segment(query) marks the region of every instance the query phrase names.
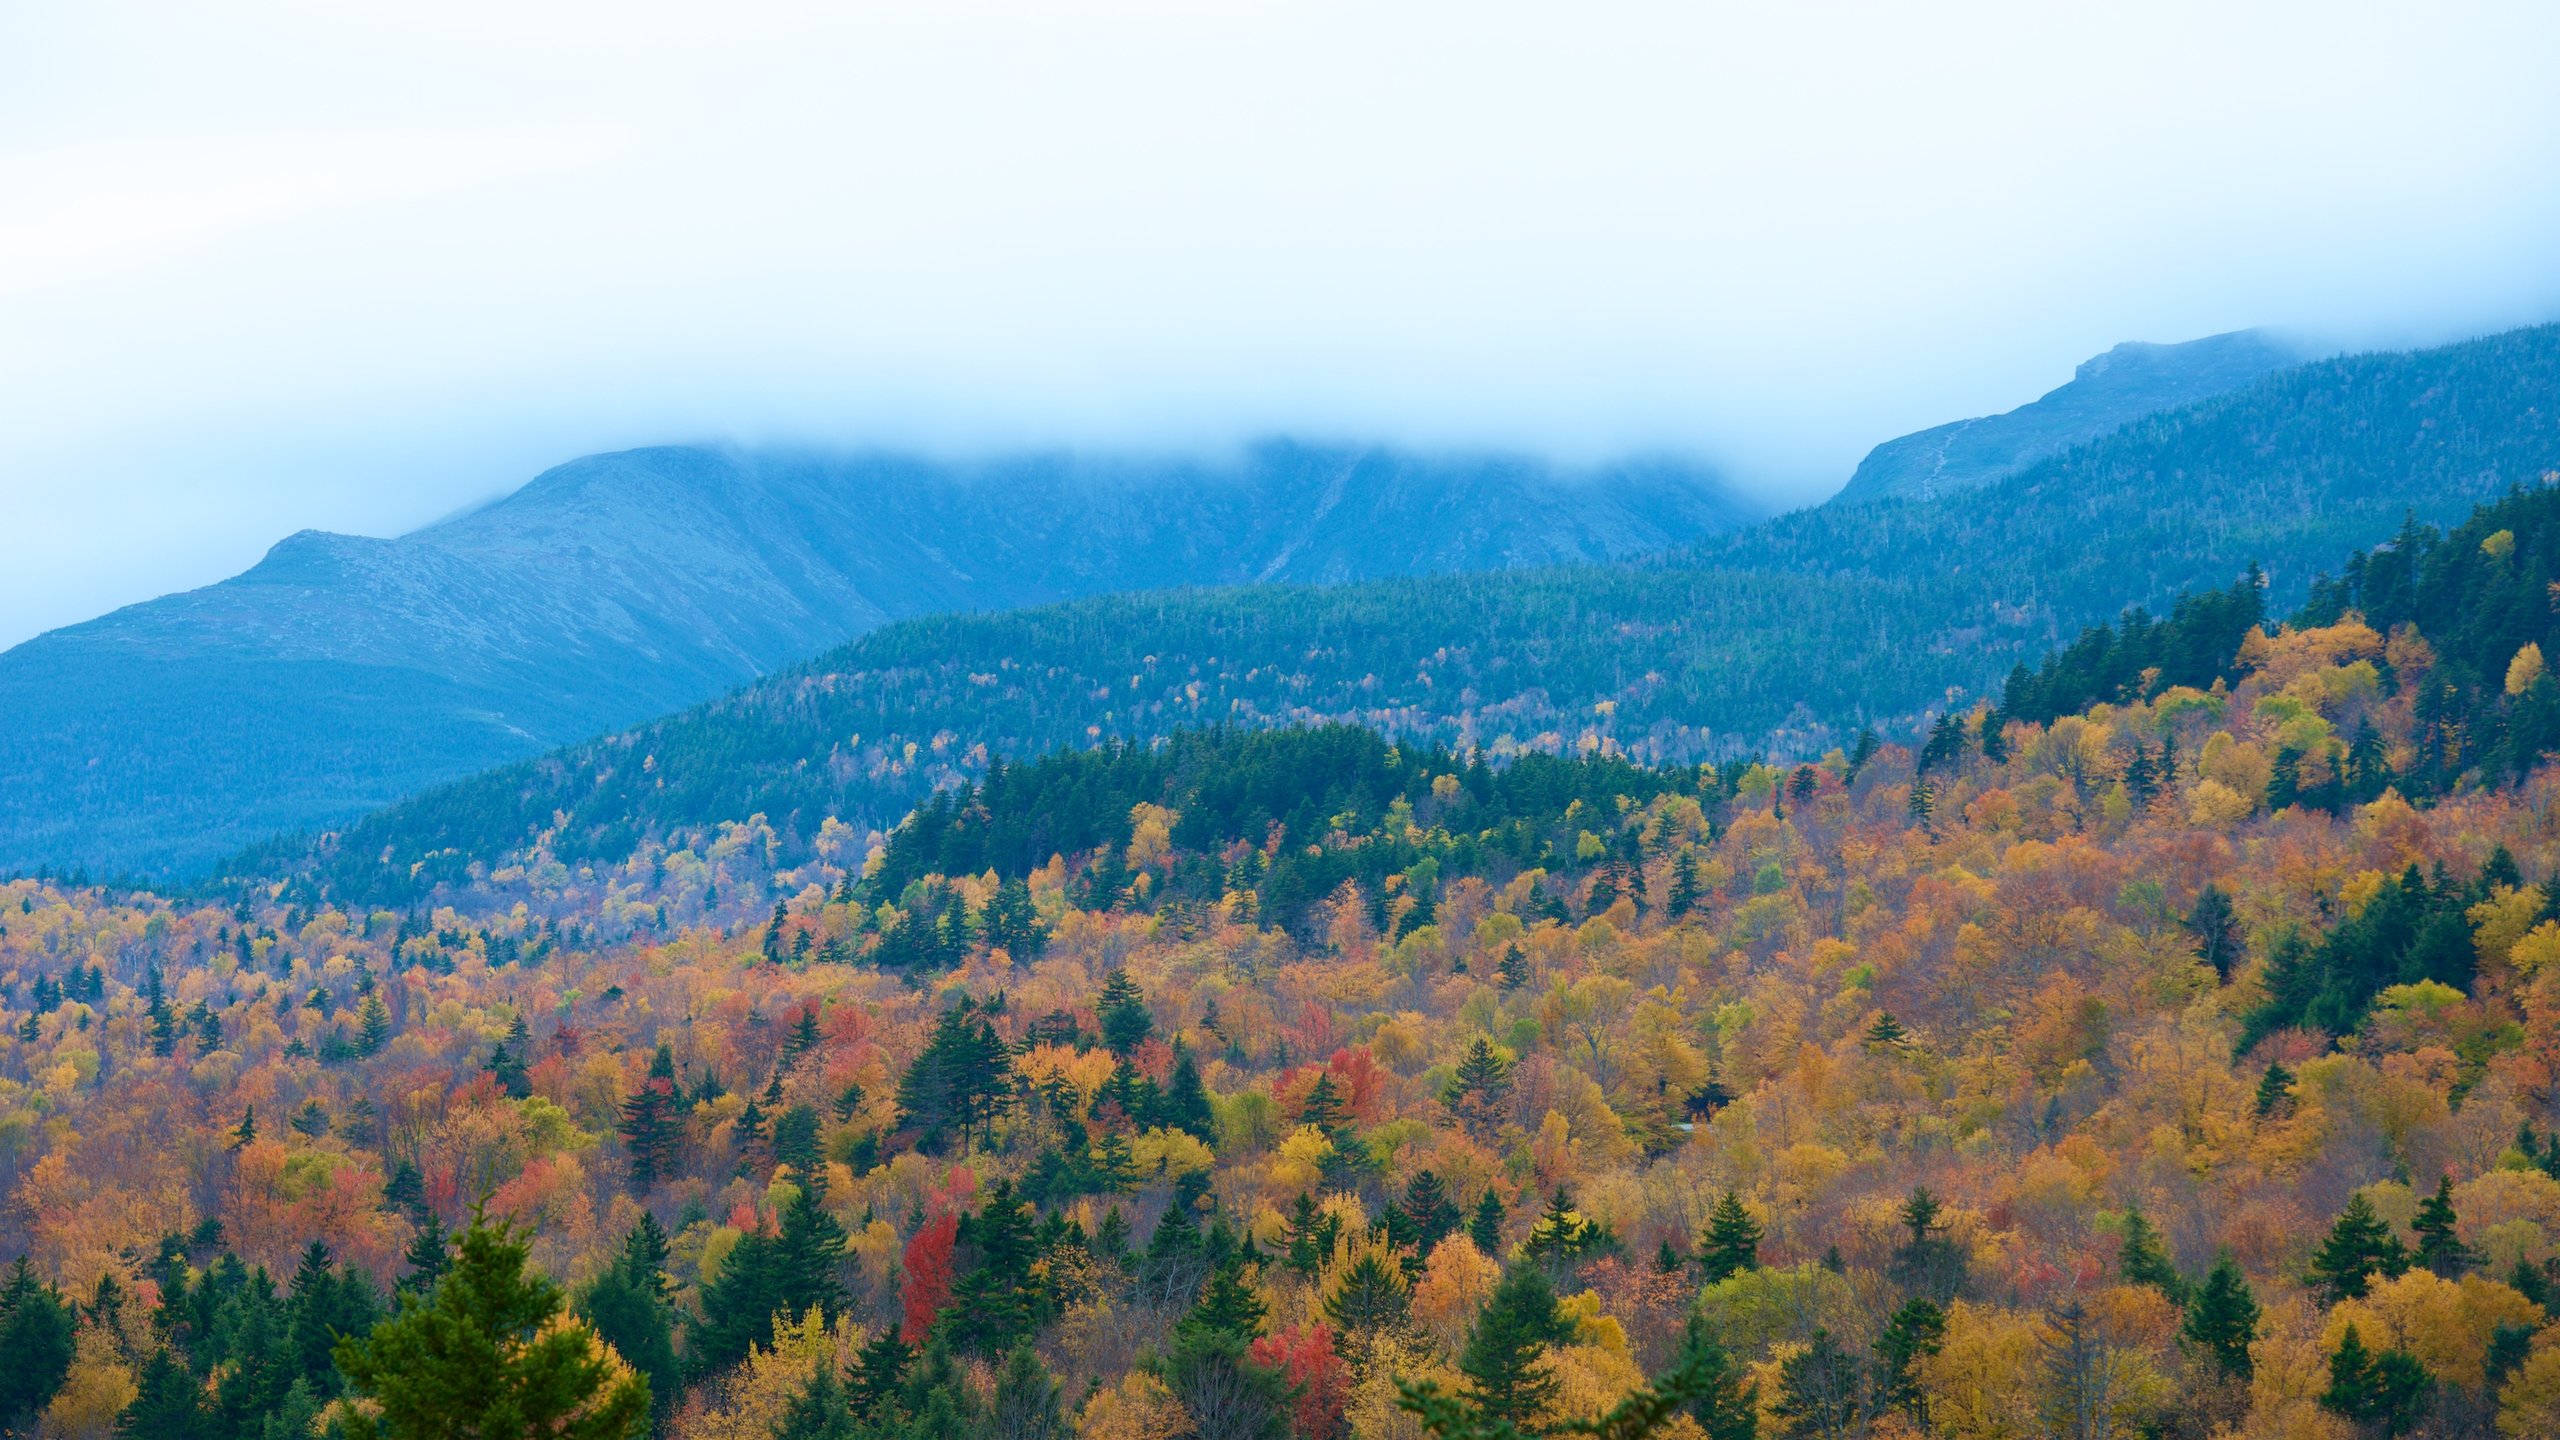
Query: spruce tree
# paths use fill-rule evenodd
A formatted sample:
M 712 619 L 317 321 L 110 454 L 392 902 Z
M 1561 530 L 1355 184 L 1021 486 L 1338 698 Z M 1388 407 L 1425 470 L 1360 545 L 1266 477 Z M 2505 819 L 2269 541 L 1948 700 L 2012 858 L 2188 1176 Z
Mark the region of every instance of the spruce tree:
M 1701 1272 L 1703 1283 L 1713 1285 L 1739 1273 L 1759 1267 L 1758 1248 L 1764 1232 L 1733 1191 L 1727 1188 L 1711 1212 L 1698 1240 L 1695 1261 Z
M 2408 1263 L 2407 1249 L 2376 1214 L 2365 1196 L 2360 1193 L 2353 1195 L 2312 1259 L 2309 1271 L 2309 1282 L 2328 1305 L 2365 1295 L 2373 1277 L 2393 1278 L 2404 1272 Z
M 2263 1075 L 2255 1092 L 2254 1113 L 2261 1119 L 2269 1118 L 2290 1107 L 2290 1092 L 2295 1076 L 2280 1063 L 2270 1063 Z
M 360 1010 L 358 1048 L 360 1055 L 368 1057 L 378 1054 L 388 1041 L 391 1031 L 389 1012 L 378 995 L 369 995 Z
M 1487 1135 L 1500 1123 L 1511 1085 L 1509 1064 L 1496 1054 L 1486 1038 L 1480 1035 L 1473 1040 L 1458 1066 L 1442 1099 L 1452 1115 L 1472 1131 Z
M 1787 1440 L 1842 1440 L 1855 1434 L 1860 1412 L 1861 1375 L 1857 1360 L 1839 1345 L 1827 1329 L 1816 1328 L 1807 1349 L 1787 1357 L 1780 1365 L 1778 1397 L 1770 1412 L 1780 1423 L 1779 1434 Z
M 1464 1218 L 1449 1198 L 1445 1185 L 1436 1173 L 1426 1168 L 1416 1173 L 1408 1184 L 1401 1211 L 1410 1222 L 1414 1233 L 1414 1246 L 1417 1257 L 1426 1256 L 1439 1241 L 1457 1229 Z
M 1096 1016 L 1104 1044 L 1116 1054 L 1126 1056 L 1148 1037 L 1153 1028 L 1153 1018 L 1138 987 L 1117 967 L 1107 975 L 1096 1002 Z
M 2188 1285 L 2164 1251 L 2157 1232 L 2137 1206 L 2127 1209 L 2118 1260 L 2119 1273 L 2128 1284 L 2151 1286 L 2182 1306 L 2187 1299 Z
M 2456 1279 L 2478 1264 L 2479 1256 L 2457 1235 L 2457 1217 L 2452 1200 L 2452 1182 L 2449 1175 L 2442 1175 L 2435 1193 L 2420 1203 L 2410 1229 L 2419 1238 L 2414 1257 L 2415 1263 L 2444 1279 Z
M 822 1356 L 809 1379 L 790 1400 L 772 1431 L 772 1440 L 856 1440 L 859 1435 L 844 1387 L 831 1358 Z
M 684 1132 L 681 1104 L 676 1093 L 676 1069 L 670 1045 L 659 1044 L 640 1089 L 624 1101 L 619 1129 L 624 1139 L 633 1189 L 644 1194 L 674 1172 L 680 1161 Z
M 1498 1258 L 1502 1252 L 1502 1229 L 1505 1209 L 1497 1193 L 1489 1186 L 1483 1193 L 1470 1218 L 1468 1230 L 1471 1241 L 1481 1253 L 1490 1258 Z
M 2422 1418 L 2434 1383 L 2421 1363 L 2404 1351 L 2390 1350 L 2376 1354 L 2367 1348 L 2356 1325 L 2350 1322 L 2330 1360 L 2330 1383 L 2318 1402 L 2336 1414 L 2371 1427 L 2387 1437 L 2408 1433 Z
M 1372 1333 L 1400 1326 L 1410 1310 L 1410 1291 L 1401 1268 L 1384 1262 L 1375 1251 L 1368 1251 L 1348 1266 L 1322 1302 L 1326 1317 L 1345 1334 Z
M 2244 953 L 2236 915 L 2229 895 L 2217 885 L 2208 883 L 2202 889 L 2184 924 L 2196 942 L 2199 958 L 2214 970 L 2218 979 L 2227 983 Z
M 556 1285 L 527 1268 L 528 1246 L 506 1224 L 491 1225 L 477 1215 L 459 1237 L 453 1268 L 426 1301 L 413 1300 L 366 1335 L 339 1340 L 334 1359 L 354 1391 L 375 1404 L 342 1412 L 348 1440 L 444 1440 L 453 1436 L 543 1436 L 553 1440 L 633 1440 L 647 1429 L 651 1406 L 649 1381 L 618 1368 L 583 1322 L 563 1317 L 564 1301 Z
M 997 1376 L 986 1419 L 991 1440 L 1065 1440 L 1072 1432 L 1063 1416 L 1059 1384 L 1029 1345 L 1012 1349 Z
M 1701 896 L 1701 885 L 1698 874 L 1694 848 L 1683 846 L 1674 864 L 1671 884 L 1664 909 L 1668 919 L 1677 920 L 1690 914 L 1696 907 Z
M 974 1256 L 973 1263 L 958 1277 L 943 1316 L 946 1337 L 956 1352 L 995 1359 L 1030 1339 L 1036 1323 L 1040 1291 L 1031 1269 L 1038 1256 L 1031 1208 L 1020 1200 L 1009 1177 L 992 1181 L 978 1214 L 962 1218 L 958 1237 Z
M 0 1288 L 0 1427 L 42 1411 L 64 1384 L 74 1356 L 75 1318 L 73 1308 L 55 1288 L 38 1281 L 28 1260 L 22 1255 L 16 1262 L 5 1288 Z
M 1913 1297 L 1893 1313 L 1876 1343 L 1874 1411 L 1879 1414 L 1899 1410 L 1925 1432 L 1930 1424 L 1927 1394 L 1914 1367 L 1921 1360 L 1940 1353 L 1947 1325 L 1945 1311 L 1927 1297 Z
M 2227 1254 L 2220 1256 L 2192 1297 L 2180 1335 L 2211 1358 L 2225 1375 L 2244 1383 L 2254 1375 L 2250 1350 L 2262 1311 L 2237 1263 Z
M 666 1236 L 645 1211 L 641 1225 L 629 1234 L 616 1261 L 579 1296 L 577 1313 L 630 1365 L 649 1380 L 656 1414 L 662 1419 L 672 1410 L 681 1390 L 681 1376 L 673 1341 L 674 1313 L 666 1298 L 666 1278 L 663 1272 Z
M 1512 1268 L 1498 1284 L 1472 1328 L 1457 1367 L 1467 1380 L 1467 1394 L 1479 1412 L 1490 1421 L 1524 1427 L 1537 1423 L 1554 1400 L 1559 1385 L 1545 1361 L 1546 1348 L 1567 1338 L 1567 1325 L 1560 1314 L 1555 1296 L 1540 1268 L 1524 1265 Z
M 174 1357 L 172 1347 L 155 1349 L 136 1377 L 136 1396 L 118 1416 L 116 1431 L 121 1440 L 210 1440 L 211 1418 L 205 1413 L 202 1382 Z
M 1179 1323 L 1179 1328 L 1206 1330 L 1233 1337 L 1240 1343 L 1249 1342 L 1263 1335 L 1267 1308 L 1244 1276 L 1242 1263 L 1233 1261 L 1215 1267 L 1197 1304 Z

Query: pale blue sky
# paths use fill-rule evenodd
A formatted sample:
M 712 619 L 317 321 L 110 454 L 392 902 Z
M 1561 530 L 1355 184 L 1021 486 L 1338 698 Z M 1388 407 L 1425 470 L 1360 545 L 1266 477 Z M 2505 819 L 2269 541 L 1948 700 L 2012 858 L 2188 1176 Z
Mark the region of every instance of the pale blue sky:
M 1818 497 L 1877 439 L 2031 398 L 2106 345 L 2271 323 L 2356 343 L 2440 338 L 2560 314 L 2560 7 L 2547 4 L 1851 4 L 970 3 L 812 5 L 252 0 L 218 6 L 91 1 L 0 9 L 0 642 L 239 569 L 295 527 L 395 533 L 592 450 L 697 437 L 981 448 L 1049 444 L 1203 447 L 1266 431 L 1591 454 L 1672 447 L 1708 455 L 1772 494 Z

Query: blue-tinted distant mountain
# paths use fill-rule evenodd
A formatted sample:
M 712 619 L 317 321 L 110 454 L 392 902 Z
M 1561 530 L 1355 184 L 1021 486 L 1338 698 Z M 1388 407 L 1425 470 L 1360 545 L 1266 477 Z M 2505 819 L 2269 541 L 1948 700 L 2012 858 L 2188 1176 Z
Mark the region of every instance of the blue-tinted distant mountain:
M 258 837 L 360 812 L 438 782 L 698 702 L 899 617 L 992 610 L 1115 591 L 1260 582 L 1320 583 L 1612 558 L 1687 542 L 1753 517 L 1707 471 L 1668 460 L 1569 473 L 1528 459 L 1268 443 L 1219 461 L 1056 456 L 949 464 L 890 454 L 833 456 L 670 447 L 588 457 L 550 470 L 505 499 L 395 540 L 297 533 L 242 576 L 43 635 L 0 655 L 0 869 L 84 867 L 94 872 L 180 872 Z
M 2262 330 L 2242 330 L 2178 344 L 2124 343 L 2079 365 L 2072 381 L 2028 404 L 1999 415 L 1956 421 L 1887 441 L 1869 452 L 1837 499 L 1849 503 L 1891 497 L 1927 500 L 1989 484 L 2074 446 L 2107 436 L 2131 421 L 2241 389 L 2272 372 L 2313 358 L 2305 348 Z

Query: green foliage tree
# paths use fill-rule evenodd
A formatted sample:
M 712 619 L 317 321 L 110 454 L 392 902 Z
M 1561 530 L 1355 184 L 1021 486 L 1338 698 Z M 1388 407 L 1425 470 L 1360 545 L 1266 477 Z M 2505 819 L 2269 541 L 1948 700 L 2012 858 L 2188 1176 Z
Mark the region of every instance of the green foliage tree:
M 1874 1413 L 1900 1411 L 1925 1431 L 1930 1427 L 1928 1399 L 1915 1366 L 1923 1359 L 1938 1354 L 1942 1347 L 1946 1328 L 1946 1312 L 1931 1299 L 1921 1295 L 1908 1300 L 1891 1315 L 1876 1343 Z
M 2310 1262 L 2308 1281 L 2328 1305 L 2365 1295 L 2373 1277 L 2395 1278 L 2408 1268 L 2407 1249 L 2375 1211 L 2363 1193 L 2353 1195 Z
M 1540 1267 L 1519 1264 L 1503 1275 L 1471 1330 L 1456 1367 L 1467 1378 L 1467 1398 L 1487 1421 L 1525 1427 L 1537 1422 L 1554 1400 L 1558 1383 L 1544 1360 L 1548 1347 L 1570 1337 L 1553 1291 Z
M 1712 1285 L 1743 1271 L 1757 1268 L 1762 1228 L 1729 1188 L 1718 1201 L 1698 1239 L 1694 1261 L 1700 1269 L 1703 1283 Z
M 2208 1355 L 2224 1375 L 2245 1382 L 2254 1374 L 2250 1348 L 2256 1333 L 2262 1311 L 2237 1263 L 2227 1254 L 2220 1256 L 2190 1300 L 2181 1333 L 2184 1340 Z
M 2330 1383 L 2319 1399 L 2322 1406 L 2350 1420 L 2366 1424 L 2387 1437 L 2409 1433 L 2423 1419 L 2433 1388 L 2432 1379 L 2417 1358 L 2396 1349 L 2375 1354 L 2367 1348 L 2356 1326 L 2350 1322 L 2330 1360 Z
M 7 1286 L 0 1290 L 0 1424 L 7 1424 L 40 1411 L 63 1386 L 74 1356 L 75 1319 L 72 1307 L 53 1286 L 40 1282 L 24 1256 L 14 1264 Z
M 2128 1284 L 2151 1286 L 2181 1305 L 2187 1301 L 2189 1286 L 2165 1252 L 2158 1233 L 2137 1205 L 2126 1210 L 2118 1259 L 2118 1272 Z
M 1779 1433 L 1788 1440 L 1843 1440 L 1855 1434 L 1862 1413 L 1859 1363 L 1823 1328 L 1816 1328 L 1807 1347 L 1781 1361 L 1778 1394 L 1770 1414 L 1779 1421 Z
M 632 1440 L 646 1433 L 651 1409 L 649 1381 L 624 1367 L 586 1324 L 565 1315 L 563 1296 L 552 1282 L 527 1268 L 528 1246 L 509 1226 L 476 1215 L 458 1238 L 453 1267 L 426 1300 L 405 1297 L 399 1312 L 366 1335 L 340 1340 L 334 1356 L 354 1392 L 376 1407 L 345 1412 L 348 1440 Z
M 2445 1279 L 2455 1279 L 2478 1264 L 2478 1254 L 2458 1237 L 2458 1218 L 2453 1204 L 2451 1176 L 2443 1175 L 2434 1193 L 2420 1203 L 2410 1227 L 2419 1240 L 2413 1257 L 2416 1264 Z

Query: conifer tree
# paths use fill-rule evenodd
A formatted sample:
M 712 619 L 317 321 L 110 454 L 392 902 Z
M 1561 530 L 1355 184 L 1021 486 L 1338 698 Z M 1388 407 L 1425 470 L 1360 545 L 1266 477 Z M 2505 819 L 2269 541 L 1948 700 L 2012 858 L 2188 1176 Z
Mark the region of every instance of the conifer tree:
M 16 1260 L 6 1287 L 0 1289 L 0 1425 L 7 1425 L 42 1410 L 64 1385 L 74 1357 L 75 1318 L 73 1308 L 54 1287 L 38 1281 L 26 1256 Z
M 2184 1305 L 2189 1286 L 2164 1251 L 2158 1233 L 2137 1206 L 2127 1209 L 2118 1260 L 2119 1273 L 2128 1284 L 2152 1286 L 2173 1301 Z
M 1501 1120 L 1511 1086 L 1508 1063 L 1500 1059 L 1484 1036 L 1476 1036 L 1458 1065 L 1442 1101 L 1455 1118 L 1478 1135 L 1489 1135 Z
M 670 1045 L 661 1042 L 639 1090 L 623 1102 L 619 1128 L 625 1143 L 633 1188 L 643 1195 L 675 1171 L 680 1161 L 683 1138 L 683 1122 L 676 1090 L 676 1069 Z
M 1758 1268 L 1758 1248 L 1764 1231 L 1741 1203 L 1733 1190 L 1727 1188 L 1711 1212 L 1698 1240 L 1695 1261 L 1701 1272 L 1703 1283 L 1712 1285 L 1744 1271 Z
M 1330 1135 L 1342 1129 L 1350 1116 L 1331 1073 L 1320 1072 L 1301 1102 L 1298 1119 L 1300 1123 Z
M 1666 898 L 1665 912 L 1667 919 L 1678 920 L 1690 914 L 1696 907 L 1701 896 L 1701 888 L 1694 849 L 1684 845 L 1674 863 L 1671 884 Z
M 430 1292 L 449 1264 L 449 1236 L 439 1217 L 431 1209 L 425 1213 L 402 1257 L 410 1267 L 409 1274 L 400 1281 L 398 1289 L 423 1295 Z
M 1020 1200 L 1009 1177 L 992 1181 L 978 1214 L 961 1219 L 958 1238 L 974 1254 L 974 1261 L 953 1285 L 950 1305 L 942 1312 L 946 1338 L 956 1352 L 994 1359 L 1030 1339 L 1037 1317 L 1039 1294 L 1032 1268 L 1038 1252 L 1030 1207 Z
M 2408 1433 L 2421 1420 L 2434 1383 L 2422 1364 L 2406 1352 L 2390 1350 L 2375 1354 L 2367 1348 L 2356 1325 L 2350 1322 L 2330 1360 L 2330 1382 L 2318 1403 L 2349 1420 L 2367 1424 L 2386 1437 Z
M 859 1435 L 844 1388 L 831 1358 L 821 1358 L 810 1378 L 792 1398 L 772 1430 L 772 1440 L 856 1440 Z
M 1940 1203 L 1925 1186 L 1916 1186 L 1898 1214 L 1908 1234 L 1892 1260 L 1891 1273 L 1896 1282 L 1909 1291 L 1924 1294 L 1943 1303 L 1963 1290 L 1967 1268 L 1964 1250 L 1942 1232 Z
M 1502 1252 L 1502 1231 L 1505 1209 L 1497 1193 L 1489 1186 L 1483 1193 L 1470 1218 L 1468 1230 L 1471 1241 L 1481 1253 L 1488 1257 L 1499 1257 Z
M 1536 1423 L 1552 1403 L 1559 1385 L 1544 1359 L 1548 1347 L 1569 1337 L 1554 1294 L 1540 1268 L 1525 1265 L 1512 1268 L 1499 1282 L 1471 1330 L 1457 1367 L 1467 1380 L 1467 1394 L 1480 1413 L 1491 1421 L 1525 1427 Z
M 986 1419 L 990 1440 L 1065 1440 L 1072 1432 L 1062 1414 L 1059 1384 L 1029 1345 L 1012 1349 L 997 1376 Z
M 2236 916 L 2229 894 L 2217 885 L 2209 883 L 2202 888 L 2184 924 L 2195 940 L 2200 959 L 2215 970 L 2217 978 L 2227 983 L 2244 953 Z
M 1780 1423 L 1779 1434 L 1789 1440 L 1842 1440 L 1855 1434 L 1861 1411 L 1861 1377 L 1858 1361 L 1840 1346 L 1827 1329 L 1816 1328 L 1807 1348 L 1786 1358 L 1780 1365 L 1778 1394 L 1770 1412 Z
M 253 1105 L 245 1105 L 241 1122 L 231 1131 L 229 1148 L 236 1152 L 244 1149 L 257 1139 L 258 1132 Z
M 2353 1195 L 2314 1256 L 2309 1269 L 2309 1282 L 2328 1304 L 2365 1295 L 2373 1277 L 2395 1278 L 2407 1269 L 2408 1257 L 2405 1247 L 2373 1210 L 2368 1199 L 2360 1193 Z
M 2269 1118 L 2290 1107 L 2290 1093 L 2294 1078 L 2293 1073 L 2280 1063 L 2270 1063 L 2263 1075 L 2255 1092 L 2254 1111 L 2260 1119 Z
M 1444 1183 L 1436 1173 L 1427 1168 L 1417 1172 L 1409 1182 L 1401 1209 L 1412 1225 L 1416 1257 L 1425 1256 L 1442 1239 L 1457 1229 L 1464 1219 L 1449 1197 Z
M 1900 1411 L 1925 1432 L 1930 1424 L 1927 1395 L 1915 1367 L 1919 1361 L 1941 1352 L 1946 1328 L 1946 1312 L 1925 1296 L 1912 1298 L 1893 1313 L 1876 1343 L 1874 1412 Z
M 2254 1375 L 2250 1347 L 2256 1335 L 2261 1310 L 2237 1263 L 2227 1254 L 2220 1256 L 2192 1297 L 2180 1335 L 2210 1357 L 2226 1376 L 2245 1383 Z
M 460 1236 L 452 1269 L 426 1301 L 412 1300 L 367 1335 L 339 1340 L 334 1359 L 353 1389 L 375 1405 L 343 1412 L 349 1440 L 444 1440 L 453 1436 L 543 1436 L 550 1440 L 634 1440 L 646 1431 L 651 1407 L 649 1382 L 622 1365 L 583 1322 L 565 1316 L 559 1288 L 527 1267 L 528 1245 L 504 1224 L 491 1225 L 477 1215 Z
M 1530 978 L 1525 958 L 1517 943 L 1507 946 L 1497 968 L 1497 972 L 1500 988 L 1506 993 L 1515 992 L 1524 986 Z
M 668 1239 L 652 1217 L 643 1212 L 641 1224 L 628 1234 L 616 1261 L 579 1296 L 577 1311 L 603 1341 L 649 1381 L 655 1412 L 662 1419 L 671 1412 L 681 1390 L 681 1373 L 673 1344 L 674 1313 L 666 1298 L 667 1282 L 663 1269 Z
M 1410 1311 L 1410 1290 L 1401 1268 L 1384 1262 L 1375 1250 L 1362 1253 L 1344 1271 L 1322 1303 L 1325 1315 L 1345 1334 L 1377 1332 L 1399 1326 Z
M 2409 1228 L 2419 1239 L 2413 1258 L 2416 1264 L 2445 1279 L 2455 1279 L 2478 1263 L 2477 1254 L 2457 1235 L 2457 1217 L 2452 1200 L 2452 1182 L 2449 1174 L 2441 1176 L 2436 1191 L 2420 1203 Z
M 1899 1049 L 1909 1040 L 1909 1031 L 1889 1012 L 1880 1012 L 1875 1021 L 1870 1025 L 1862 1038 L 1865 1045 L 1879 1049 Z
M 1107 975 L 1096 1002 L 1096 1017 L 1105 1047 L 1125 1057 L 1149 1036 L 1153 1028 L 1153 1018 L 1138 987 L 1117 967 Z

